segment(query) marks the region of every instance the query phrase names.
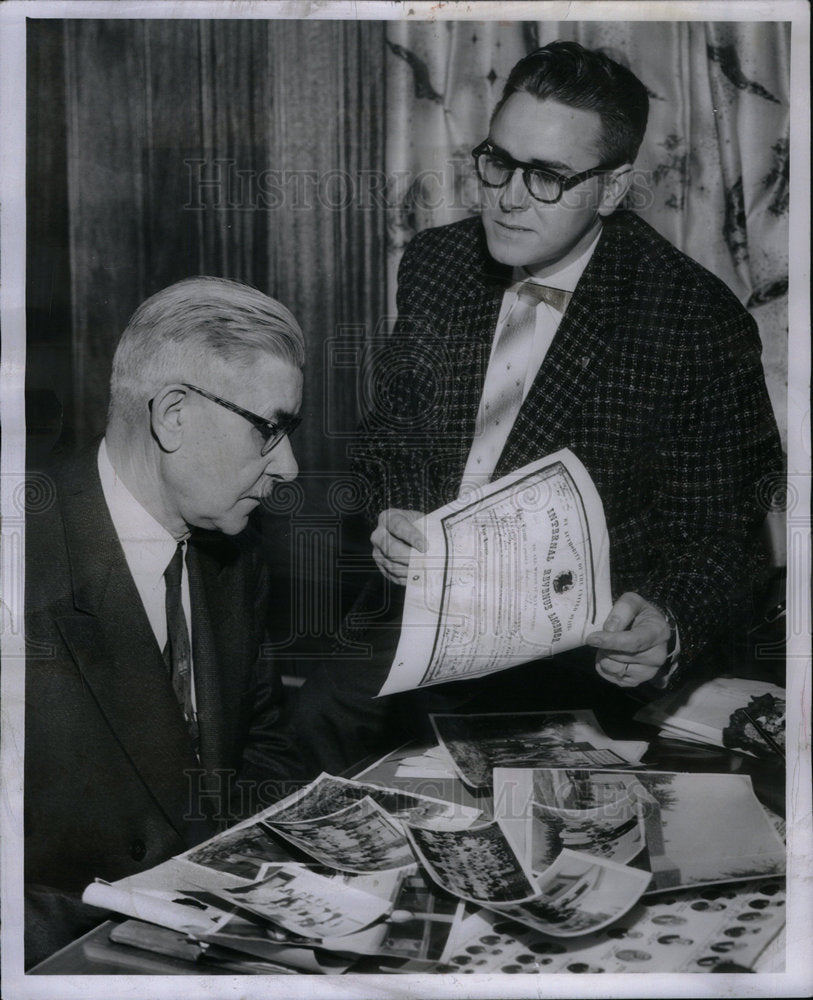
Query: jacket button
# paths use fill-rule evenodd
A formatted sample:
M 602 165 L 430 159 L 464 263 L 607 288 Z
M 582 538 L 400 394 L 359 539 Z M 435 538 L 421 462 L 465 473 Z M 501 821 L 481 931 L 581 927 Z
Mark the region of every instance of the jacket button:
M 130 849 L 130 854 L 133 860 L 137 862 L 142 861 L 146 854 L 146 847 L 143 841 L 139 839 L 137 839 L 132 842 Z

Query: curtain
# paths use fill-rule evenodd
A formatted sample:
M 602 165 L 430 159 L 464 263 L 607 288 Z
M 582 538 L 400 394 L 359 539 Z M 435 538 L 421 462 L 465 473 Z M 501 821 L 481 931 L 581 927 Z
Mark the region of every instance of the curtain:
M 356 426 L 355 376 L 347 366 L 330 365 L 331 352 L 348 330 L 371 329 L 383 310 L 382 252 L 384 222 L 361 188 L 359 179 L 382 172 L 382 24 L 375 22 L 237 20 L 73 20 L 64 22 L 73 389 L 71 416 L 77 437 L 84 439 L 104 428 L 109 365 L 117 338 L 134 308 L 148 295 L 185 276 L 204 273 L 243 280 L 284 301 L 300 321 L 307 337 L 309 385 L 299 446 L 303 467 L 324 472 L 341 466 L 343 458 L 334 441 Z
M 787 352 L 789 92 L 790 28 L 788 23 L 532 22 L 446 22 L 442 23 L 391 23 L 387 29 L 387 169 L 398 181 L 387 233 L 388 293 L 392 303 L 398 262 L 405 245 L 416 231 L 476 214 L 478 194 L 470 151 L 488 132 L 490 114 L 514 63 L 533 48 L 557 39 L 573 40 L 600 50 L 634 70 L 651 95 L 649 127 L 637 163 L 628 205 L 667 238 L 726 282 L 755 316 L 762 334 L 766 379 L 782 433 L 786 434 Z

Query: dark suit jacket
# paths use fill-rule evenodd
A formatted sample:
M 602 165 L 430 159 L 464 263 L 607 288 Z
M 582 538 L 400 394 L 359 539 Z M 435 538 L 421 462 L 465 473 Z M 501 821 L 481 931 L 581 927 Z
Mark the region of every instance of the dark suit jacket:
M 112 880 L 149 868 L 210 835 L 221 822 L 232 822 L 280 793 L 273 783 L 299 777 L 298 753 L 281 731 L 281 684 L 271 664 L 258 655 L 264 636 L 268 597 L 265 575 L 258 555 L 245 538 L 193 532 L 188 554 L 195 680 L 200 728 L 200 762 L 194 755 L 167 670 L 118 541 L 98 480 L 95 448 L 53 475 L 53 498 L 27 513 L 25 838 L 26 882 L 74 894 L 97 876 Z
M 679 623 L 682 650 L 676 683 L 725 615 L 743 571 L 754 564 L 754 532 L 766 513 L 770 490 L 782 468 L 779 441 L 760 362 L 761 346 L 754 321 L 725 285 L 628 212 L 610 217 L 506 443 L 494 478 L 564 447 L 570 448 L 588 468 L 603 501 L 610 537 L 614 597 L 629 589 L 672 611 Z M 399 270 L 397 330 L 376 355 L 372 403 L 356 467 L 366 479 L 371 520 L 389 506 L 428 512 L 456 497 L 470 447 L 491 346 L 509 271 L 490 258 L 479 218 L 419 233 L 407 247 Z

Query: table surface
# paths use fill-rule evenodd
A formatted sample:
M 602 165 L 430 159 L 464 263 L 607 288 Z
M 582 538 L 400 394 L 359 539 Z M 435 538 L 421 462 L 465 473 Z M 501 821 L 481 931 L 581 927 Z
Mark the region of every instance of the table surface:
M 173 975 L 232 975 L 236 972 L 265 972 L 260 963 L 249 969 L 250 960 L 238 969 L 200 960 L 192 961 L 167 956 L 109 941 L 110 931 L 121 921 L 108 920 L 30 970 L 28 974 L 43 975 L 108 975 L 112 974 Z M 642 726 L 633 732 L 625 732 L 624 739 L 648 739 L 649 749 L 642 760 L 650 770 L 747 774 L 751 776 L 755 792 L 764 805 L 783 817 L 785 793 L 784 763 L 779 758 L 759 759 L 734 752 L 653 736 L 654 728 Z M 414 745 L 377 763 L 373 760 L 361 762 L 352 770 L 356 774 L 363 772 L 364 779 L 436 797 L 449 798 L 464 804 L 488 805 L 488 795 L 473 796 L 457 779 L 407 779 L 395 775 L 400 756 L 418 754 L 423 748 Z

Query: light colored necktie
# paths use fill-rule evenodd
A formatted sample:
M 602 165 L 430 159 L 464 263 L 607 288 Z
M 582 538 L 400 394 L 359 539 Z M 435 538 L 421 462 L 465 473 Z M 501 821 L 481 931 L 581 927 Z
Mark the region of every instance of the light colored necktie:
M 465 492 L 466 487 L 483 485 L 489 481 L 523 402 L 528 359 L 535 332 L 537 306 L 542 300 L 563 313 L 571 296 L 569 292 L 531 282 L 524 282 L 517 290 L 515 300 L 501 328 L 489 365 L 483 396 L 480 403 L 475 434 L 463 479 L 461 492 Z
M 191 649 L 187 624 L 182 604 L 181 588 L 184 551 L 184 543 L 180 542 L 164 574 L 166 590 L 167 643 L 163 652 L 164 658 L 170 672 L 173 689 L 184 716 L 195 752 L 199 751 L 199 733 L 192 698 Z
M 525 281 L 518 292 L 523 295 L 538 302 L 546 302 L 563 315 L 573 295 L 571 291 L 541 284 L 534 281 Z

